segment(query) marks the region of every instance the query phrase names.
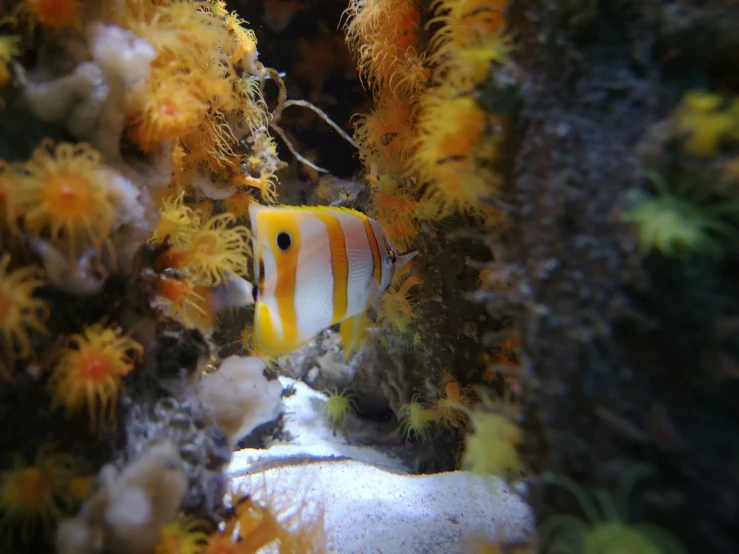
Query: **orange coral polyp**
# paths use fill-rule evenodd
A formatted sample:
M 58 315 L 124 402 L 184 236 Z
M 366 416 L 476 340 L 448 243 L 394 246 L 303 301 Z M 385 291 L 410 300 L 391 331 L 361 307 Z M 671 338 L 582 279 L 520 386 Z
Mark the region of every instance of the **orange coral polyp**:
M 191 290 L 191 286 L 187 283 L 178 279 L 168 278 L 164 277 L 159 280 L 157 284 L 157 293 L 168 300 L 175 304 L 181 304 L 188 295 Z
M 418 46 L 420 42 L 420 35 L 421 29 L 420 25 L 421 17 L 419 11 L 410 3 L 397 2 L 393 12 L 379 22 L 376 32 L 378 38 L 385 38 L 401 49 L 405 49 Z
M 203 288 L 198 287 L 188 280 L 182 280 L 164 276 L 159 279 L 157 286 L 157 294 L 169 302 L 171 311 L 185 324 L 191 326 L 196 326 L 199 321 L 208 318 L 209 314 L 213 310 L 206 310 L 207 306 L 207 287 L 206 290 L 206 296 L 202 296 L 197 292 Z
M 92 192 L 85 181 L 75 174 L 70 174 L 60 173 L 50 179 L 42 193 L 41 198 L 42 202 L 55 206 L 59 213 L 64 215 L 67 219 L 74 219 L 78 220 L 84 217 L 93 206 Z
M 0 260 L 0 377 L 6 377 L 14 360 L 18 357 L 22 358 L 30 355 L 32 351 L 32 345 L 27 329 L 31 328 L 43 334 L 48 333 L 44 323 L 49 314 L 48 305 L 43 301 L 34 297 L 36 289 L 44 284 L 37 269 L 33 267 L 24 267 L 11 271 L 7 271 L 12 257 L 6 253 Z
M 157 82 L 151 85 L 156 89 L 146 92 L 140 111 L 131 121 L 128 127 L 127 132 L 129 138 L 140 145 L 143 150 L 149 150 L 166 140 L 182 137 L 196 130 L 201 121 L 205 116 L 208 105 L 189 90 L 186 83 L 180 83 L 175 80 L 171 79 L 163 83 Z
M 72 468 L 73 460 L 69 454 L 53 453 L 49 445 L 45 444 L 38 450 L 33 465 L 27 465 L 19 454 L 13 455 L 13 468 L 0 472 L 0 535 L 7 537 L 10 533 L 17 532 L 24 543 L 30 541 L 41 526 L 45 533 L 50 534 L 53 522 L 63 515 L 62 509 L 71 504 L 68 488 L 73 476 Z
M 384 168 L 394 156 L 403 162 L 413 145 L 412 132 L 413 107 L 409 99 L 401 94 L 397 96 L 385 95 L 377 99 L 377 107 L 369 114 L 356 116 L 354 139 L 360 144 L 360 155 L 367 166 L 374 162 Z
M 87 406 L 92 429 L 96 428 L 102 421 L 115 422 L 115 407 L 122 378 L 133 369 L 136 361 L 143 353 L 143 347 L 131 338 L 120 336 L 117 330 L 98 323 L 84 329 L 83 334 L 76 334 L 69 338 L 67 346 L 57 353 L 49 385 L 52 390 L 52 409 L 63 406 L 69 416 Z
M 441 217 L 449 216 L 453 211 L 474 214 L 479 210 L 481 198 L 492 194 L 495 182 L 494 177 L 490 172 L 484 171 L 468 160 L 454 161 L 440 165 L 432 175 L 431 186 L 422 201 L 436 206 L 437 213 Z
M 33 18 L 43 25 L 54 28 L 61 28 L 77 24 L 79 12 L 79 0 L 26 0 L 27 8 L 33 16 Z
M 81 354 L 77 362 L 78 366 L 78 378 L 94 385 L 100 385 L 106 382 L 111 373 L 110 365 L 107 356 L 99 352 L 90 352 L 92 353 Z
M 420 181 L 433 185 L 431 195 L 440 194 L 442 202 L 441 212 L 446 212 L 455 206 L 468 211 L 481 196 L 487 193 L 488 186 L 482 169 L 477 166 L 476 152 L 483 139 L 487 116 L 474 99 L 466 97 L 446 97 L 443 90 L 436 95 L 428 96 L 425 101 L 424 110 L 419 122 L 419 139 L 410 168 L 410 172 L 417 172 Z M 489 154 L 494 154 L 494 148 Z
M 113 224 L 113 208 L 108 197 L 107 185 L 101 177 L 100 154 L 86 144 L 61 143 L 54 148 L 51 140 L 45 140 L 34 152 L 30 160 L 22 166 L 16 178 L 18 184 L 13 191 L 10 206 L 10 219 L 14 225 L 18 216 L 22 215 L 24 229 L 38 236 L 48 229 L 54 244 L 74 256 L 87 246 L 92 246 L 98 251 L 108 238 Z
M 51 486 L 51 480 L 49 476 L 39 468 L 32 467 L 25 470 L 18 480 L 17 489 L 17 495 L 18 503 L 20 508 L 27 508 L 32 506 L 40 500 L 50 496 Z

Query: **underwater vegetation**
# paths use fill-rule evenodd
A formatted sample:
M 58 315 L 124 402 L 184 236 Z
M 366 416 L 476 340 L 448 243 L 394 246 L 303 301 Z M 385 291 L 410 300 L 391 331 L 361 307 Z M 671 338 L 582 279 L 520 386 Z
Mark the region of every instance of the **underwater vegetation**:
M 320 409 L 334 435 L 393 454 L 414 473 L 467 472 L 502 481 L 533 508 L 539 534 L 516 541 L 479 540 L 467 543 L 474 552 L 537 552 L 732 553 L 739 549 L 737 358 L 739 199 L 739 6 L 730 0 L 365 0 L 230 2 L 213 0 L 0 0 L 0 544 L 14 552 L 198 554 L 328 551 L 326 507 L 263 487 L 235 487 L 227 471 L 235 449 L 266 445 L 283 432 L 282 399 L 296 392 L 275 376 L 290 376 L 326 394 Z M 357 433 L 357 421 L 372 422 L 375 435 Z

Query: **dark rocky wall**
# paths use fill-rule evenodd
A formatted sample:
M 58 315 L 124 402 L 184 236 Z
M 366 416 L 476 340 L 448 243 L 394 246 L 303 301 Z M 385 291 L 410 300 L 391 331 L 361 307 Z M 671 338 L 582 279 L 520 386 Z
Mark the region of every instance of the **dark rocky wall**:
M 508 299 L 518 306 L 527 386 L 526 404 L 527 462 L 538 476 L 550 471 L 574 478 L 587 489 L 615 489 L 620 476 L 645 462 L 656 475 L 635 490 L 628 516 L 635 520 L 661 525 L 677 535 L 692 552 L 730 553 L 739 551 L 739 425 L 738 382 L 700 363 L 716 342 L 716 330 L 737 314 L 736 248 L 719 262 L 695 257 L 684 262 L 668 260 L 655 253 L 643 260 L 637 255 L 633 231 L 618 221 L 619 204 L 630 190 L 643 185 L 643 165 L 637 147 L 654 124 L 668 115 L 686 90 L 708 87 L 731 91 L 736 45 L 724 29 L 737 18 L 736 2 L 662 2 L 655 0 L 606 0 L 580 1 L 514 0 L 509 5 L 510 29 L 517 41 L 515 58 L 523 105 L 515 126 L 517 146 L 507 196 L 514 208 L 512 230 L 499 254 L 521 271 L 520 296 Z M 565 512 L 583 516 L 570 494 L 534 478 L 530 499 L 538 518 Z

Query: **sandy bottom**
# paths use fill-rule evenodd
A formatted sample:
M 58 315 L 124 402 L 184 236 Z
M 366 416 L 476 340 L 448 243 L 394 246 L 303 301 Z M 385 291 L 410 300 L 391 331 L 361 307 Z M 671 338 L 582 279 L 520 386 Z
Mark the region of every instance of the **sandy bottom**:
M 301 383 L 296 383 L 296 394 L 286 399 L 285 425 L 290 439 L 262 450 L 246 449 L 235 453 L 229 470 L 236 486 L 268 490 L 270 495 L 320 506 L 324 513 L 329 552 L 400 554 L 428 553 L 451 554 L 472 552 L 471 543 L 474 539 L 493 539 L 507 542 L 525 539 L 533 534 L 533 519 L 529 507 L 501 481 L 460 471 L 428 475 L 410 475 L 398 460 L 367 447 L 348 445 L 339 432 L 334 436 L 320 407 L 326 398 Z

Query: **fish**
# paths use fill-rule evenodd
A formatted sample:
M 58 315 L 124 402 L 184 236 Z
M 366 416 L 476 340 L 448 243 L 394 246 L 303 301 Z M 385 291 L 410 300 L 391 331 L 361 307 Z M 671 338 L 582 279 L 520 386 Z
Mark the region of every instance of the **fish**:
M 418 250 L 400 252 L 393 246 L 381 224 L 363 213 L 350 208 L 318 206 L 268 206 L 252 203 L 248 210 L 252 228 L 254 275 L 253 299 L 255 304 L 253 339 L 255 348 L 268 355 L 278 356 L 295 352 L 322 331 L 338 323 L 345 354 L 352 352 L 360 342 L 370 307 L 388 287 L 395 275 L 418 255 Z

